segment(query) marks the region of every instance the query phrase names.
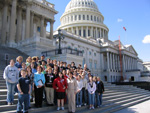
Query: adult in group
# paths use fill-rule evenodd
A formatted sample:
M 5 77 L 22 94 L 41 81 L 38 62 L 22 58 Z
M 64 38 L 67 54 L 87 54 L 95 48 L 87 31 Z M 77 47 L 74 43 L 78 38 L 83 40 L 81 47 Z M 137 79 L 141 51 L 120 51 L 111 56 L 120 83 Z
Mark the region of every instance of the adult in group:
M 14 90 L 19 78 L 19 73 L 18 69 L 15 65 L 15 63 L 13 59 L 10 60 L 10 65 L 7 66 L 4 71 L 3 77 L 6 81 L 7 91 L 7 101 L 8 105 L 12 105 L 14 101 Z
M 76 101 L 75 100 L 77 88 L 77 82 L 75 78 L 73 78 L 73 73 L 71 72 L 69 72 L 69 78 L 67 79 L 68 87 L 68 91 L 67 89 L 68 93 L 68 107 L 69 113 L 74 113 L 76 109 Z
M 104 91 L 104 85 L 100 78 L 101 77 L 97 77 L 97 88 L 96 92 L 97 102 L 97 107 L 100 107 L 102 104 L 102 98 Z

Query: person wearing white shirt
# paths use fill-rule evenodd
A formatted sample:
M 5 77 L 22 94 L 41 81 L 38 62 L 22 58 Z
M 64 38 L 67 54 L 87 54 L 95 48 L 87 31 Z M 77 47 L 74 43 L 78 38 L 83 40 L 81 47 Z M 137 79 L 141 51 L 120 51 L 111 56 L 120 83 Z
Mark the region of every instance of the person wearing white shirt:
M 89 77 L 89 80 L 87 88 L 88 90 L 89 104 L 90 105 L 89 109 L 94 109 L 94 101 L 95 97 L 96 85 L 92 78 L 93 77 Z
M 78 75 L 77 78 L 77 92 L 76 97 L 77 107 L 81 107 L 82 103 L 82 94 L 83 82 L 80 75 Z

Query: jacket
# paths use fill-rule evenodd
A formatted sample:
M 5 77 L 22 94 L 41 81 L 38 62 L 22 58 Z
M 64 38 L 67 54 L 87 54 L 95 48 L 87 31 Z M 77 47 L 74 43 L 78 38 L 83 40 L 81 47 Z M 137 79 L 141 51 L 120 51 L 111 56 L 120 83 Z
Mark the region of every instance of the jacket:
M 58 77 L 54 80 L 53 84 L 53 88 L 57 91 L 55 92 L 65 92 L 65 91 L 67 88 L 67 83 L 66 79 Z M 57 88 L 58 86 L 58 90 Z M 65 87 L 65 88 L 64 89 L 64 87 Z
M 96 92 L 99 93 L 103 93 L 104 91 L 104 85 L 102 81 L 97 81 L 96 86 Z

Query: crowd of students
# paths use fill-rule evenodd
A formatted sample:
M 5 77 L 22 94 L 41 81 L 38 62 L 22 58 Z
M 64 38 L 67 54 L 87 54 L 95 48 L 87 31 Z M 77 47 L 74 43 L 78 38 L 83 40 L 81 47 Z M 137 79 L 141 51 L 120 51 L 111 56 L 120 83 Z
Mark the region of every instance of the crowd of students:
M 28 57 L 24 63 L 23 61 L 23 57 L 19 55 L 16 59 L 16 63 L 15 63 L 14 59 L 10 60 L 10 65 L 9 65 L 5 68 L 3 76 L 6 81 L 7 89 L 8 89 L 7 94 L 7 101 L 8 105 L 12 105 L 14 101 L 14 94 L 18 92 L 18 97 L 17 112 L 20 113 L 22 112 L 22 108 L 24 113 L 28 113 L 28 109 L 30 108 L 30 102 L 35 102 L 35 107 L 42 107 L 43 98 L 47 101 L 47 105 L 52 106 L 57 105 L 57 110 L 64 110 L 64 104 L 68 104 L 68 112 L 72 112 L 71 113 L 76 111 L 76 107 L 80 107 L 84 106 L 89 105 L 89 109 L 93 109 L 96 107 L 100 107 L 102 104 L 102 96 L 104 92 L 104 87 L 103 83 L 100 79 L 100 77 L 93 76 L 91 75 L 91 71 L 88 69 L 86 64 L 84 64 L 84 69 L 80 64 L 76 67 L 74 62 L 73 61 L 70 65 L 65 62 L 60 61 L 52 60 L 48 57 L 45 61 L 45 57 L 46 56 L 42 55 L 40 60 L 39 57 Z

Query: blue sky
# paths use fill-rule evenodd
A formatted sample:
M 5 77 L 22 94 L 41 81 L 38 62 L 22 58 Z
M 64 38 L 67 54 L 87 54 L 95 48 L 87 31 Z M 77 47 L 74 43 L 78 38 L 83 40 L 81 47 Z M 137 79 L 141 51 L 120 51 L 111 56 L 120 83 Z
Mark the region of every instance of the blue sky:
M 128 45 L 131 44 L 137 52 L 139 56 L 139 58 L 143 60 L 144 61 L 150 61 L 150 16 L 150 0 L 94 0 L 98 7 L 100 12 L 103 14 L 104 18 L 104 23 L 109 29 L 109 39 L 113 41 L 118 40 L 119 35 L 121 39 L 121 41 L 124 45 Z M 49 1 L 51 3 L 55 4 L 55 9 L 59 12 L 55 17 L 54 29 L 55 31 L 60 24 L 60 18 L 61 16 L 64 12 L 66 7 L 70 0 L 46 0 Z M 126 27 L 127 31 L 125 32 L 122 27 Z M 145 41 L 144 39 L 145 36 Z

